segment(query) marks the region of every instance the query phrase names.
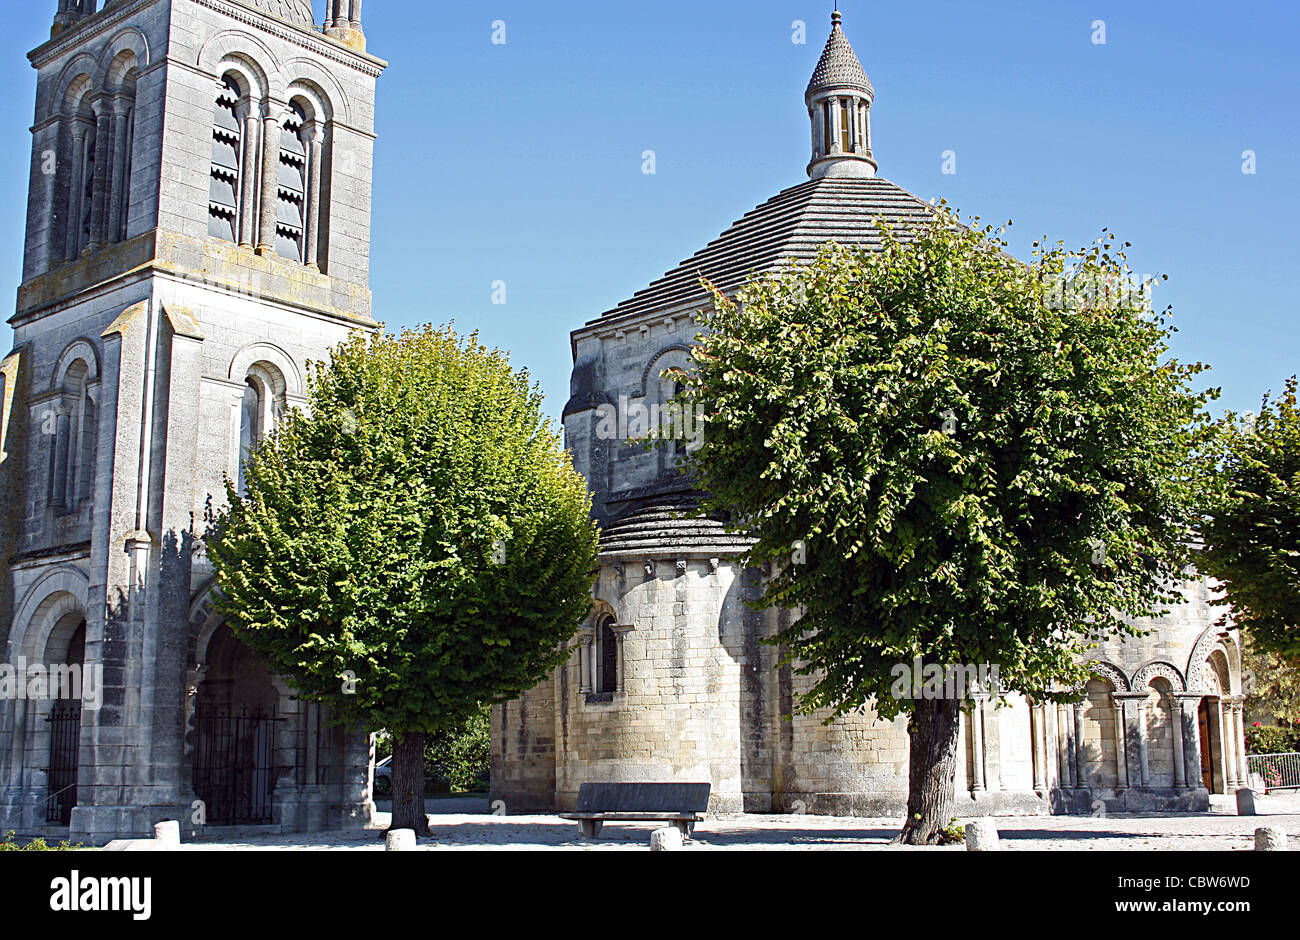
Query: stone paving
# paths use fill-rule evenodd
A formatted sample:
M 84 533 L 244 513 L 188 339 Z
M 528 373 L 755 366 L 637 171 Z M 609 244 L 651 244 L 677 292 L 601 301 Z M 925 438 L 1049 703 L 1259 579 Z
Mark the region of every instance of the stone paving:
M 1300 793 L 1288 792 L 1257 797 L 1257 817 L 1238 817 L 1231 798 L 1215 797 L 1211 813 L 1185 814 L 1119 815 L 1104 817 L 1000 817 L 996 819 L 1004 851 L 1179 850 L 1242 851 L 1253 850 L 1255 828 L 1278 825 L 1287 831 L 1295 848 L 1300 850 Z M 789 815 L 729 815 L 712 817 L 699 824 L 687 851 L 738 850 L 814 850 L 964 851 L 964 846 L 924 849 L 889 845 L 898 828 L 898 820 Z M 420 841 L 419 850 L 646 850 L 653 824 L 606 824 L 598 840 L 581 840 L 576 823 L 552 815 L 502 816 L 457 813 L 431 816 L 432 837 Z M 280 850 L 383 851 L 382 828 L 388 824 L 389 814 L 379 813 L 373 829 L 339 833 L 270 835 L 184 845 L 182 851 Z

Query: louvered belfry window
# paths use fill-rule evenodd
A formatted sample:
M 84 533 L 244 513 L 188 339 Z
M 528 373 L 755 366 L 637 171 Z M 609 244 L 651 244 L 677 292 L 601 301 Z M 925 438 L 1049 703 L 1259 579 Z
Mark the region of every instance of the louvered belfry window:
M 209 235 L 233 242 L 238 240 L 240 186 L 241 129 L 236 109 L 241 95 L 237 85 L 227 77 L 217 99 L 214 116 L 213 141 L 209 209 Z
M 304 129 L 307 117 L 300 105 L 295 101 L 284 124 L 281 140 L 276 218 L 276 253 L 282 257 L 300 262 L 304 261 L 304 241 L 307 170 L 307 152 Z

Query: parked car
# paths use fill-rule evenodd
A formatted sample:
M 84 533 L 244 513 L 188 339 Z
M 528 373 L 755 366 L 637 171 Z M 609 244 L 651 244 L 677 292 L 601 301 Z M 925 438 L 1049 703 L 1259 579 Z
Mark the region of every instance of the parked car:
M 392 757 L 391 755 L 376 763 L 374 777 L 374 796 L 380 798 L 387 798 L 391 796 L 392 790 Z
M 376 763 L 374 778 L 374 797 L 380 799 L 390 799 L 392 794 L 392 754 Z M 441 767 L 426 765 L 426 782 L 425 789 L 427 795 L 450 792 L 450 779 L 442 773 Z

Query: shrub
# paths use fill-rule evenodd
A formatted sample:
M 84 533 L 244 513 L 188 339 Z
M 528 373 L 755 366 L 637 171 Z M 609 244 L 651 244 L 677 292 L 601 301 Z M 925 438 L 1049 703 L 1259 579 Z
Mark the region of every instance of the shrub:
M 1300 752 L 1300 727 L 1280 727 L 1255 724 L 1245 728 L 1246 749 L 1249 754 L 1268 754 Z
M 74 845 L 65 840 L 54 846 L 49 846 L 43 838 L 36 838 L 26 845 L 19 845 L 15 838 L 15 831 L 9 830 L 0 842 L 0 852 L 7 851 L 75 851 L 84 848 L 80 843 Z

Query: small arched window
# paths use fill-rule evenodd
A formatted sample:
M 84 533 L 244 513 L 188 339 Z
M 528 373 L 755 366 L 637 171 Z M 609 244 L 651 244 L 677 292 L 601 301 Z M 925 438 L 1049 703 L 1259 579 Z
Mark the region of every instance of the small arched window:
M 209 207 L 209 235 L 233 242 L 238 240 L 240 222 L 242 131 L 238 113 L 238 106 L 241 96 L 239 86 L 227 75 L 217 96 L 214 116 Z
M 50 498 L 51 507 L 60 512 L 73 512 L 92 495 L 97 430 L 96 411 L 89 385 L 89 370 L 85 361 L 79 359 L 70 366 L 65 374 L 61 395 L 50 418 L 53 424 L 54 443 Z
M 258 382 L 250 377 L 246 382 L 241 405 L 238 476 L 238 493 L 246 496 L 247 490 L 246 465 L 258 443 L 264 435 L 263 420 L 263 396 Z
M 617 690 L 618 682 L 619 648 L 617 637 L 613 629 L 613 619 L 607 616 L 601 619 L 596 632 L 596 654 L 597 670 L 595 691 L 599 693 L 612 693 Z

